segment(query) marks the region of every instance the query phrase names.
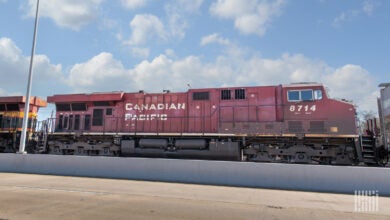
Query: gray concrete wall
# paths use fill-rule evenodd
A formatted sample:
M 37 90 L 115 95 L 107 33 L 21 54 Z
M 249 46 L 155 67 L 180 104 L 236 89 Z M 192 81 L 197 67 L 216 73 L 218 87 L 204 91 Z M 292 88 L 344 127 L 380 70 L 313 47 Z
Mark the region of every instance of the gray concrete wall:
M 71 156 L 41 155 L 0 154 L 0 172 L 8 172 L 61 175 L 128 179 L 208 184 L 218 185 L 254 187 L 295 190 L 344 193 L 353 194 L 355 190 L 377 190 L 380 196 L 390 196 L 390 168 L 386 168 L 335 166 L 260 163 L 238 162 L 191 160 L 162 159 L 148 158 L 128 158 L 106 157 Z

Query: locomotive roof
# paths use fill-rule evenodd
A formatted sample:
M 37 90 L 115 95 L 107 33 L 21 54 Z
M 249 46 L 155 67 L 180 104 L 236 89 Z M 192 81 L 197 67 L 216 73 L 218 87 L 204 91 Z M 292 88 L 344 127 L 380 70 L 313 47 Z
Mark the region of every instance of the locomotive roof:
M 26 100 L 25 96 L 7 96 L 3 97 L 0 97 L 0 103 L 26 103 Z M 47 102 L 44 100 L 38 97 L 34 96 L 33 95 L 30 99 L 30 104 L 41 107 L 45 107 L 47 106 Z
M 307 87 L 320 86 L 324 86 L 320 83 L 312 82 L 300 82 L 298 83 L 284 84 L 283 87 L 301 87 L 305 86 Z
M 138 92 L 125 92 L 127 93 L 121 91 L 109 92 L 82 93 L 80 94 L 59 94 L 47 97 L 47 101 L 50 103 L 69 102 L 79 102 L 100 101 L 118 101 L 122 100 L 125 94 L 134 94 L 138 93 L 149 94 L 162 94 L 157 92 L 155 93 L 145 93 L 142 89 Z M 193 91 L 202 91 L 213 89 L 226 89 L 245 88 L 268 87 L 274 87 L 278 85 L 269 85 L 267 86 L 239 86 L 211 88 L 198 88 L 188 89 L 188 92 Z M 316 87 L 323 86 L 322 84 L 314 82 L 302 82 L 298 83 L 293 83 L 289 84 L 279 85 L 285 88 L 302 87 Z M 165 94 L 171 93 L 168 91 L 161 92 Z M 180 93 L 186 93 L 184 92 L 174 92 L 175 94 Z
M 80 94 L 59 94 L 47 97 L 47 101 L 51 103 L 60 102 L 70 102 L 68 101 L 74 102 L 103 101 L 117 101 L 122 100 L 124 93 L 125 92 L 98 92 L 100 93 Z

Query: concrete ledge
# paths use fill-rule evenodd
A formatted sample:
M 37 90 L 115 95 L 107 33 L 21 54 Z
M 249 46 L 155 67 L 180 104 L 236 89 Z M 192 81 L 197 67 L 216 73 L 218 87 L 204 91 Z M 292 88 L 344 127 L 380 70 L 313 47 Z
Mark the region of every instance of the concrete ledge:
M 380 196 L 390 196 L 390 168 L 334 166 L 258 163 L 237 162 L 169 159 L 101 157 L 44 155 L 0 154 L 0 172 L 6 172 L 63 175 L 93 177 L 113 178 L 141 180 L 193 183 L 217 185 L 237 186 L 281 189 L 354 194 L 354 190 L 377 190 Z

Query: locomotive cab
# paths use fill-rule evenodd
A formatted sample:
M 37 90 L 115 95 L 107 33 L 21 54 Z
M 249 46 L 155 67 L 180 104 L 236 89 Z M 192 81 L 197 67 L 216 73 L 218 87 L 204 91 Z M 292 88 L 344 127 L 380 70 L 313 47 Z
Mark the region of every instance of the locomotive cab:
M 356 123 L 356 112 L 353 104 L 346 101 L 333 99 L 329 98 L 322 84 L 318 84 L 311 83 L 307 84 L 294 84 L 283 86 L 284 90 L 284 101 L 285 105 L 284 112 L 286 133 L 303 134 L 311 136 L 322 136 L 326 135 L 339 136 L 348 136 L 353 137 L 357 136 Z

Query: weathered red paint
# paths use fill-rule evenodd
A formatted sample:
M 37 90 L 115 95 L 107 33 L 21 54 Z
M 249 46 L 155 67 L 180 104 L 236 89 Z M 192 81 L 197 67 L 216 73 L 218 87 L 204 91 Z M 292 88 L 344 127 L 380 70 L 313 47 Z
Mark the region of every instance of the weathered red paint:
M 48 97 L 48 102 L 58 104 L 86 103 L 87 109 L 82 111 L 56 111 L 57 127 L 61 116 L 62 125 L 67 124 L 60 130 L 71 131 L 105 132 L 170 133 L 188 133 L 213 134 L 220 133 L 258 135 L 309 134 L 356 135 L 355 116 L 355 107 L 350 103 L 329 98 L 322 84 L 293 84 L 288 85 L 245 87 L 191 89 L 186 92 L 172 93 L 125 93 L 121 92 L 82 94 L 56 95 Z M 322 100 L 300 101 L 290 102 L 287 97 L 287 92 L 291 90 L 320 90 L 322 94 Z M 203 96 L 202 92 L 208 92 L 208 99 L 194 100 L 195 95 Z M 100 119 L 93 116 L 94 112 L 102 115 L 102 123 L 97 123 Z M 222 99 L 222 90 L 226 90 L 224 99 Z M 74 129 L 75 123 L 79 123 L 78 129 Z M 105 105 L 94 103 L 106 101 Z M 78 122 L 74 121 L 77 114 Z M 65 124 L 64 120 L 69 120 Z

